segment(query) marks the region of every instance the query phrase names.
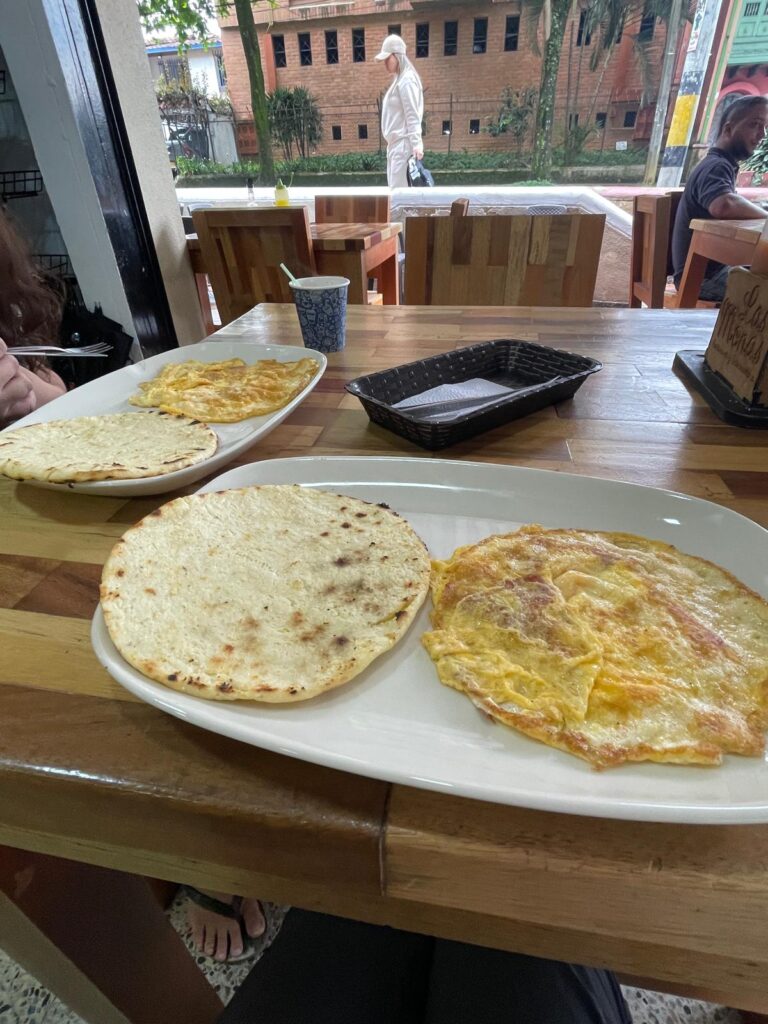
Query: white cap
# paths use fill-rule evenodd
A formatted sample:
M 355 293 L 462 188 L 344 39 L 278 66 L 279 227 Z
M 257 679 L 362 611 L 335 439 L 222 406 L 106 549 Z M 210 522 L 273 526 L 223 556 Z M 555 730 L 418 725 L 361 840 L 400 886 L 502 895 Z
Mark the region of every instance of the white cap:
M 380 52 L 373 58 L 378 61 L 382 61 L 392 54 L 401 55 L 406 55 L 406 45 L 404 40 L 399 35 L 393 34 L 386 37 L 382 44 Z

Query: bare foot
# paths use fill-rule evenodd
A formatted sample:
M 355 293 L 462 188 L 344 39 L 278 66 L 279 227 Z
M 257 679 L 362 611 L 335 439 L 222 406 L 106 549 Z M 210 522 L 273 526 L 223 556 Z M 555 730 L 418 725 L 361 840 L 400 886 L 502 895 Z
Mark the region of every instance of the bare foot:
M 187 906 L 187 920 L 191 930 L 194 945 L 198 951 L 221 962 L 242 956 L 244 950 L 241 926 L 239 920 L 225 916 L 199 906 L 190 899 Z M 265 926 L 257 901 L 244 901 L 243 910 L 248 935 L 259 935 L 263 933 Z M 199 891 L 225 904 L 232 904 L 236 898 L 230 894 L 201 889 Z M 261 931 L 250 931 L 252 927 L 257 927 L 257 921 L 251 909 L 249 918 L 245 916 L 245 903 L 255 903 L 261 924 Z

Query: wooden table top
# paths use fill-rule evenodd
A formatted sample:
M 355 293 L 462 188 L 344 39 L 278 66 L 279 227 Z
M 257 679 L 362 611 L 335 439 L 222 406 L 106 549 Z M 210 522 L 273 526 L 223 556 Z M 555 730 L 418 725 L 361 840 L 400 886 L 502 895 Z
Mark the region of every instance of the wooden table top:
M 402 224 L 398 222 L 376 224 L 354 223 L 327 223 L 310 225 L 314 250 L 333 251 L 366 250 L 397 235 L 402 229 Z M 191 233 L 186 236 L 188 250 L 192 253 L 199 252 L 200 246 L 197 234 Z
M 485 804 L 348 775 L 242 745 L 188 725 L 137 701 L 108 677 L 91 652 L 89 632 L 103 559 L 126 527 L 173 496 L 115 499 L 45 490 L 1 480 L 0 493 L 0 842 L 177 881 L 248 894 L 546 956 L 600 964 L 682 985 L 699 985 L 748 1009 L 767 1010 L 768 827 L 691 827 L 580 818 Z M 725 426 L 669 369 L 677 348 L 705 348 L 716 317 L 711 311 L 377 307 L 349 307 L 347 349 L 329 357 L 328 372 L 308 399 L 275 431 L 237 461 L 318 454 L 397 454 L 496 461 L 643 482 L 709 498 L 768 525 L 768 434 Z M 432 456 L 370 423 L 356 400 L 342 389 L 351 377 L 475 341 L 515 336 L 594 356 L 605 366 L 569 401 Z M 302 343 L 293 306 L 261 306 L 219 333 L 260 343 Z
M 693 219 L 690 223 L 690 230 L 753 244 L 757 243 L 766 220 L 754 219 L 727 220 L 709 219 Z

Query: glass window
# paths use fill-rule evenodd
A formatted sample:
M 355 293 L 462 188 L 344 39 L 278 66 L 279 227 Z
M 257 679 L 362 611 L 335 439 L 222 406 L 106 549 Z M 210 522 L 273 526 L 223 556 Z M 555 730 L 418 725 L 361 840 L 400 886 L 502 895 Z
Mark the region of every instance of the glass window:
M 335 141 L 340 141 L 342 138 L 342 130 L 340 125 L 332 125 L 331 132 L 332 130 L 332 139 Z
M 358 138 L 361 140 L 368 140 L 368 124 L 358 124 Z
M 624 115 L 623 128 L 634 128 L 636 124 L 637 114 L 637 110 L 627 110 Z
M 339 64 L 338 42 L 337 30 L 327 30 L 325 34 L 326 58 L 327 64 Z
M 365 30 L 362 28 L 352 29 L 352 40 L 353 62 L 365 62 L 366 57 L 365 48 Z
M 394 25 L 389 25 L 387 30 L 388 34 L 401 35 L 401 24 L 392 24 Z
M 451 120 L 442 120 L 442 134 L 446 135 L 450 135 L 452 132 L 452 124 Z
M 607 123 L 607 112 L 598 112 L 595 117 L 595 124 L 598 129 L 602 129 L 606 127 Z
M 642 42 L 650 41 L 653 38 L 656 20 L 655 14 L 651 13 L 645 13 L 641 20 L 638 35 L 638 40 Z
M 300 64 L 302 66 L 312 66 L 311 38 L 309 33 L 298 33 L 298 41 Z
M 487 46 L 488 17 L 479 17 L 474 19 L 473 46 L 473 54 L 486 54 Z
M 283 68 L 287 66 L 287 62 L 284 35 L 272 35 L 272 42 L 275 65 L 278 68 Z
M 215 56 L 215 60 L 218 83 L 220 88 L 224 89 L 227 84 L 226 70 L 222 54 L 218 53 Z
M 458 32 L 458 21 L 453 20 L 444 22 L 444 56 L 453 56 L 457 54 Z
M 429 56 L 429 23 L 416 24 L 416 47 L 415 54 L 417 58 L 425 58 Z
M 520 17 L 516 15 L 506 17 L 504 50 L 508 52 L 517 51 L 518 45 Z
M 469 124 L 469 133 L 474 135 L 475 134 L 479 134 L 480 130 L 480 123 L 479 119 L 470 119 Z
M 744 12 L 744 16 L 748 17 L 752 17 L 758 15 L 760 10 L 760 6 L 759 2 L 750 2 L 745 5 Z
M 580 14 L 576 43 L 576 47 L 589 46 L 591 42 L 591 23 L 586 22 L 590 12 L 582 10 Z
M 569 129 L 577 128 L 579 124 L 579 113 L 571 113 L 568 117 L 568 125 Z

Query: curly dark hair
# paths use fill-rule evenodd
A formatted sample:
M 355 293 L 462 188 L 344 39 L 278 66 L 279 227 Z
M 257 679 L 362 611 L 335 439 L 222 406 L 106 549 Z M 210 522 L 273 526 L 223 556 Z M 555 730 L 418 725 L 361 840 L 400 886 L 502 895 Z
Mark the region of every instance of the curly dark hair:
M 31 257 L 27 246 L 7 215 L 0 208 L 0 337 L 11 349 L 17 345 L 55 343 L 58 335 L 63 303 L 61 295 L 46 281 Z

